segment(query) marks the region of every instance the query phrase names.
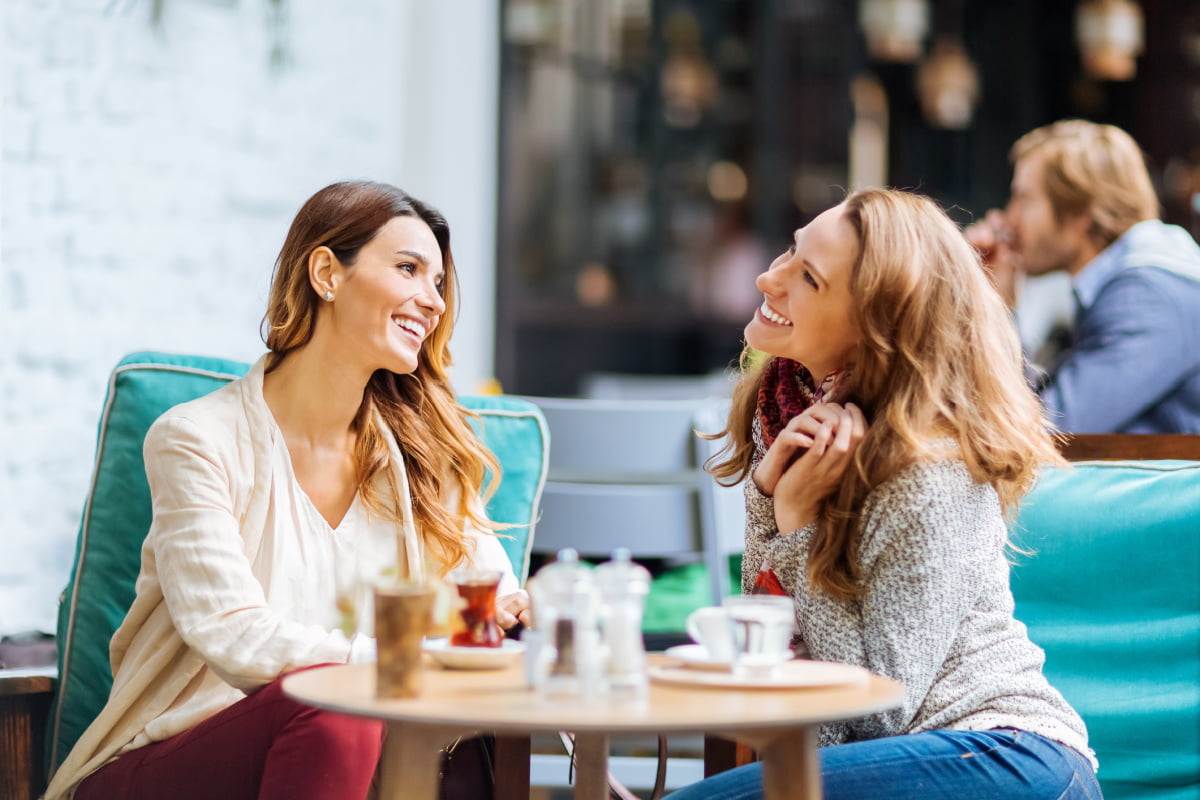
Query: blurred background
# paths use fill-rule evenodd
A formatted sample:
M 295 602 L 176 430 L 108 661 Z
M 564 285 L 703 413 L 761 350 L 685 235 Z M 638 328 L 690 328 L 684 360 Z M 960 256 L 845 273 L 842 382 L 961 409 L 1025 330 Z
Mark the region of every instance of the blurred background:
M 741 351 L 741 329 L 760 299 L 752 282 L 800 225 L 857 187 L 887 184 L 930 194 L 964 224 L 1007 200 L 1010 143 L 1030 128 L 1069 116 L 1114 123 L 1133 133 L 1147 154 L 1167 219 L 1200 233 L 1200 3 L 1188 0 L 388 0 L 5 0 L 0 6 L 0 632 L 53 628 L 57 597 L 69 571 L 109 370 L 130 350 L 157 349 L 253 360 L 263 348 L 258 333 L 273 259 L 295 211 L 310 194 L 336 179 L 369 178 L 393 182 L 442 209 L 451 222 L 464 299 L 454 343 L 456 387 L 467 393 L 496 384 L 513 393 L 572 395 L 597 373 L 704 375 L 727 369 Z M 1052 280 L 1023 296 L 1022 333 L 1031 341 L 1064 304 L 1064 282 Z
M 728 364 L 738 353 L 739 331 L 759 301 L 752 278 L 789 244 L 792 230 L 855 188 L 884 184 L 929 193 L 963 224 L 1006 201 L 1010 173 L 1007 151 L 1029 129 L 1068 116 L 1119 124 L 1135 136 L 1149 158 L 1167 219 L 1197 231 L 1200 184 L 1200 4 L 1194 0 L 807 0 L 507 0 L 502 13 L 497 373 L 507 388 L 533 393 L 573 393 L 590 371 L 701 373 Z M 1051 290 L 1030 293 L 1027 337 L 1062 306 L 1063 275 Z

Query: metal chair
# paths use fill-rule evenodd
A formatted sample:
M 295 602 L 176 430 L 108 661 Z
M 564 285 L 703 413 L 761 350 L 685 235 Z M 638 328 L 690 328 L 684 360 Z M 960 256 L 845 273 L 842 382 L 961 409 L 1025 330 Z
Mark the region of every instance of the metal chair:
M 548 553 L 569 546 L 584 555 L 606 556 L 619 547 L 627 547 L 635 557 L 652 557 L 684 561 L 705 560 L 715 603 L 727 593 L 727 554 L 741 549 L 742 527 L 721 539 L 717 514 L 728 519 L 728 510 L 718 512 L 717 491 L 723 491 L 701 467 L 712 445 L 694 434 L 698 422 L 711 431 L 716 400 L 610 400 L 524 397 L 540 408 L 550 430 L 549 474 L 543 494 L 535 548 Z
M 666 375 L 596 372 L 583 375 L 581 395 L 585 398 L 615 400 L 691 400 L 705 398 L 728 398 L 732 393 L 738 373 L 723 370 L 701 375 Z

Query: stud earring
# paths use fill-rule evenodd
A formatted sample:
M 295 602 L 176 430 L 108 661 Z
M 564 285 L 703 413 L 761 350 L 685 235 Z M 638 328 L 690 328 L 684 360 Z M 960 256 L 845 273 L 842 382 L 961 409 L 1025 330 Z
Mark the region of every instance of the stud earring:
M 332 301 L 334 298 L 334 293 L 328 290 L 324 292 L 323 298 L 327 301 Z

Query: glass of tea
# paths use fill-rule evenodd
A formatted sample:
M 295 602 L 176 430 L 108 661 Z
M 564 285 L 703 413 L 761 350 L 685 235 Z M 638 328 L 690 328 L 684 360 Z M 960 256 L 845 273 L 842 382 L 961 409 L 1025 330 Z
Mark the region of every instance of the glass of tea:
M 504 635 L 496 620 L 496 594 L 502 574 L 499 570 L 488 570 L 472 568 L 460 568 L 450 572 L 448 578 L 457 588 L 460 609 L 459 618 L 452 620 L 452 630 L 448 645 L 458 647 L 502 647 Z
M 419 694 L 421 683 L 421 642 L 429 626 L 435 591 L 431 586 L 412 582 L 400 582 L 392 585 L 376 586 L 374 590 L 374 630 L 377 641 L 377 696 L 385 698 L 414 697 Z

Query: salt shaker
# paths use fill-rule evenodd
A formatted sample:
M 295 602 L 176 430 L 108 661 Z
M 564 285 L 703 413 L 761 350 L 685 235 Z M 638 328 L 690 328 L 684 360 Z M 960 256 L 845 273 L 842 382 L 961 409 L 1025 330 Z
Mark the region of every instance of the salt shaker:
M 645 652 L 642 628 L 645 599 L 649 591 L 651 578 L 649 571 L 632 561 L 628 548 L 620 548 L 613 552 L 612 560 L 598 566 L 595 571 L 595 579 L 601 600 L 600 613 L 603 638 L 607 652 L 606 678 L 610 690 L 615 694 L 643 694 L 647 685 Z
M 566 548 L 558 552 L 556 561 L 541 568 L 530 585 L 534 619 L 548 637 L 546 645 L 551 651 L 552 659 L 541 688 L 548 694 L 587 697 L 603 689 L 596 611 L 597 599 L 591 566 L 580 562 L 576 550 Z

